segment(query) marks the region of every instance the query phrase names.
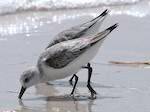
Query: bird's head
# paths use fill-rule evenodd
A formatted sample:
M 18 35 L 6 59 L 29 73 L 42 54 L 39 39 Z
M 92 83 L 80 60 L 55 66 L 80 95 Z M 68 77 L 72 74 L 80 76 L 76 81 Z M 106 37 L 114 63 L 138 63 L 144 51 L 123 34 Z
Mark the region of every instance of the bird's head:
M 23 72 L 23 73 L 20 78 L 21 85 L 22 85 L 18 98 L 21 99 L 23 95 L 27 88 L 28 88 L 39 83 L 40 82 L 39 73 L 37 69 L 36 68 L 32 68 L 30 69 L 29 69 Z

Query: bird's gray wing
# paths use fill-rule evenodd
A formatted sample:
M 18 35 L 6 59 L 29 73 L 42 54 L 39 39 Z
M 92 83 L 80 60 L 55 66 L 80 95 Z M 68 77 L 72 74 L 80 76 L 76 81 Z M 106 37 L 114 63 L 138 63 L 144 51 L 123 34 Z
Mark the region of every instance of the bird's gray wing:
M 89 33 L 94 33 L 94 34 L 96 33 L 100 26 L 100 24 L 104 19 L 107 14 L 108 14 L 108 10 L 107 9 L 100 14 L 100 15 L 89 21 L 80 25 L 75 26 L 69 29 L 65 30 L 61 32 L 57 35 L 55 37 L 48 45 L 46 48 L 46 49 L 60 42 L 74 39 L 79 38 L 84 35 L 87 31 L 90 31 Z M 95 26 L 97 29 L 97 30 L 93 29 Z M 99 24 L 98 21 L 101 20 L 101 21 Z M 88 29 L 91 29 L 91 31 L 90 30 Z
M 117 28 L 118 24 L 115 24 L 113 25 L 101 32 L 94 36 L 87 38 L 80 38 L 72 40 L 62 42 L 55 45 L 46 50 L 46 52 L 43 59 L 44 59 L 45 64 L 50 67 L 55 68 L 57 69 L 62 68 L 66 66 L 78 57 L 80 56 L 91 47 L 93 46 L 100 41 L 102 42 L 107 36 L 108 35 L 116 28 Z
M 51 51 L 46 53 L 48 53 L 48 54 L 45 59 L 44 62 L 45 60 L 46 65 L 56 69 L 62 68 L 66 66 L 78 57 L 84 52 L 86 51 L 86 50 L 89 46 L 89 44 L 85 42 L 81 41 L 77 41 L 77 42 L 74 40 L 70 40 L 72 41 L 68 41 L 67 40 L 66 45 L 61 45 L 63 46 L 56 44 L 58 45 L 53 46 L 53 48 L 47 49 Z M 52 49 L 54 50 L 51 50 Z
M 74 39 L 79 38 L 85 34 L 87 30 L 93 26 L 97 21 L 95 22 L 89 26 L 85 27 L 84 25 L 84 27 L 76 28 L 72 28 L 68 30 L 66 30 L 64 31 L 59 33 L 59 34 L 55 36 L 55 39 L 50 42 L 46 48 L 46 49 L 56 44 L 61 42 L 70 40 Z

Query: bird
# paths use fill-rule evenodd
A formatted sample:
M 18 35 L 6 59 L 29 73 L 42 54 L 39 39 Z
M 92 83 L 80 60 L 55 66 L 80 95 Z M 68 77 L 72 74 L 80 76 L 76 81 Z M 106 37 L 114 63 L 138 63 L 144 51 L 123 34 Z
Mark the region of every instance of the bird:
M 18 96 L 19 99 L 21 99 L 27 88 L 28 88 L 35 85 L 40 83 L 44 83 L 48 81 L 51 81 L 65 78 L 72 75 L 72 74 L 76 74 L 84 65 L 93 59 L 97 52 L 96 53 L 96 49 L 98 49 L 106 38 L 108 34 L 110 34 L 118 25 L 118 23 L 117 23 L 113 25 L 101 32 L 96 34 L 95 36 L 90 36 L 86 38 L 79 38 L 61 42 L 54 45 L 43 51 L 39 57 L 38 61 L 36 66 L 30 68 L 23 72 L 20 78 L 21 86 L 22 86 Z M 78 81 L 78 76 L 75 76 L 75 83 L 73 88 L 71 92 L 71 96 L 74 92 L 74 90 Z M 94 95 L 94 94 L 91 88 L 92 88 L 90 84 L 89 87 L 89 89 L 91 93 L 91 99 Z
M 56 44 L 61 42 L 70 40 L 78 38 L 85 38 L 89 36 L 96 35 L 94 34 L 98 33 L 99 30 L 101 25 L 107 16 L 109 12 L 109 10 L 107 9 L 105 10 L 99 15 L 91 20 L 88 21 L 79 25 L 77 25 L 61 32 L 57 34 L 54 38 L 48 45 L 46 48 L 46 49 Z M 85 66 L 81 67 L 84 69 L 88 69 L 88 76 L 87 87 L 91 81 L 91 73 L 93 70 L 93 69 L 90 63 L 88 62 Z M 73 78 L 77 78 L 76 77 L 74 73 L 73 76 L 70 78 L 69 82 L 73 87 Z M 93 90 L 93 91 L 95 94 L 97 93 Z M 49 84 L 48 82 L 47 84 Z

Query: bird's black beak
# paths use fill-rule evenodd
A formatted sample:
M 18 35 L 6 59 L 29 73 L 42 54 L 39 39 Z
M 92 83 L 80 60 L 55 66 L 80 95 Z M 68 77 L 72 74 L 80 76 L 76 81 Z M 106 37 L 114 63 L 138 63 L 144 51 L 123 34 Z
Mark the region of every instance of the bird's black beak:
M 26 88 L 22 86 L 22 87 L 19 94 L 18 98 L 21 99 L 23 95 L 26 90 Z

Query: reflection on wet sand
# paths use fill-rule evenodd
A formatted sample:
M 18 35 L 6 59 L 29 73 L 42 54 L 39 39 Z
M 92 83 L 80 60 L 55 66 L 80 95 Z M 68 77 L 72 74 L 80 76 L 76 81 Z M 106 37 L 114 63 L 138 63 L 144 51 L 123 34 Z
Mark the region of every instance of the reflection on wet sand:
M 17 111 L 22 112 L 78 112 L 93 112 L 94 107 L 95 103 L 100 102 L 106 99 L 111 100 L 119 99 L 122 97 L 118 96 L 107 96 L 97 95 L 97 96 L 96 100 L 93 100 L 89 99 L 89 95 L 82 93 L 80 95 L 79 91 L 77 91 L 74 97 L 73 97 L 69 95 L 67 90 L 68 90 L 69 85 L 67 81 L 55 81 L 48 85 L 46 84 L 41 84 L 35 87 L 36 90 L 35 95 L 36 93 L 36 97 L 25 98 L 25 99 L 19 101 L 19 104 L 21 108 Z M 115 87 L 106 85 L 102 85 L 94 83 L 93 86 L 94 86 L 100 89 L 100 88 L 111 89 L 115 89 Z M 78 89 L 81 91 L 85 91 L 83 90 L 87 89 L 85 85 L 87 83 L 85 82 L 80 82 L 78 86 L 82 86 Z M 98 103 L 100 107 L 100 105 L 102 104 Z M 67 92 L 67 96 L 66 94 Z M 64 91 L 65 90 L 67 91 Z
M 75 97 L 68 95 L 70 94 L 64 94 L 69 92 L 63 90 L 68 90 L 69 85 L 71 87 L 68 83 L 67 81 L 53 81 L 55 82 L 51 82 L 48 86 L 48 84 L 40 84 L 35 87 L 36 91 L 35 93 L 37 97 L 28 98 L 22 99 L 24 100 L 19 100 L 19 105 L 21 106 L 21 110 L 20 108 L 19 111 L 28 112 L 49 112 L 87 112 L 92 112 L 92 106 L 93 106 L 95 101 L 99 101 L 107 99 L 113 100 L 114 99 L 119 99 L 122 97 L 116 96 L 118 97 L 110 96 L 105 96 L 97 95 L 97 96 L 96 100 L 91 100 L 89 96 L 90 95 L 88 95 L 84 93 L 80 94 L 78 92 L 73 96 Z M 96 84 L 98 83 L 93 83 L 93 86 L 99 88 L 113 89 L 116 87 L 111 86 Z M 79 82 L 78 84 L 80 91 L 86 89 L 86 82 Z M 56 87 L 60 86 L 60 88 L 59 89 Z M 30 104 L 31 102 L 31 106 Z
M 56 90 L 55 86 L 51 85 L 41 84 L 37 86 L 36 87 L 36 94 L 38 95 L 42 95 L 43 97 L 34 98 L 30 99 L 24 99 L 22 102 L 20 99 L 19 103 L 21 107 L 20 111 L 32 112 L 32 111 L 49 112 L 77 112 L 75 111 L 82 112 L 90 112 L 92 111 L 92 107 L 94 100 L 90 100 L 88 96 L 76 96 L 72 97 L 68 95 L 58 95 L 60 91 Z M 32 101 L 33 103 L 38 101 L 41 100 L 47 102 L 45 103 L 43 108 L 43 102 L 39 107 L 31 106 L 33 107 L 29 106 L 28 107 L 25 103 L 24 105 L 24 101 Z

